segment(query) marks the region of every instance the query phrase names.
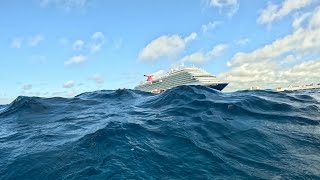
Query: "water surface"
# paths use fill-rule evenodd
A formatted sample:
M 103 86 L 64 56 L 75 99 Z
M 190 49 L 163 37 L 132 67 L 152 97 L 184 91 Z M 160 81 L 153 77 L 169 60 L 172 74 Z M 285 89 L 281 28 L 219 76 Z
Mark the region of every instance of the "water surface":
M 251 178 L 272 179 L 320 179 L 320 90 L 313 90 L 290 92 L 256 91 L 243 91 L 231 93 L 222 93 L 205 87 L 195 86 L 182 86 L 157 95 L 132 90 L 100 91 L 84 93 L 70 99 L 62 98 L 19 97 L 9 105 L 0 106 L 0 179 L 147 179 L 247 179 Z

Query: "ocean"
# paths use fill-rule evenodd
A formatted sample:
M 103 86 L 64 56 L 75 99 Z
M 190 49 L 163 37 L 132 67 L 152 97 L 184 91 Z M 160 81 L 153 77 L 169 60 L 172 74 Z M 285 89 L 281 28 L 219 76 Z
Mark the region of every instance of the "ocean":
M 313 90 L 278 92 L 263 90 L 256 91 L 220 92 L 201 86 L 181 86 L 157 95 L 133 90 L 106 90 L 84 93 L 71 98 L 63 98 L 19 97 L 10 104 L 0 106 L 0 179 L 153 179 L 320 179 L 320 90 Z

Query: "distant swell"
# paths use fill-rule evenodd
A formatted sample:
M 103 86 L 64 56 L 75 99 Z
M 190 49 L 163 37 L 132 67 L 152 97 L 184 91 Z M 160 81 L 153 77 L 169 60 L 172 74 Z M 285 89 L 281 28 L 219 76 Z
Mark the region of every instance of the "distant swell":
M 289 92 L 259 91 L 242 91 L 230 93 L 225 93 L 201 86 L 181 86 L 156 95 L 139 91 L 125 89 L 113 91 L 109 90 L 83 93 L 73 98 L 59 98 L 19 97 L 10 104 L 0 107 L 0 179 L 81 179 L 85 178 L 94 179 L 320 179 L 320 90 L 312 90 Z

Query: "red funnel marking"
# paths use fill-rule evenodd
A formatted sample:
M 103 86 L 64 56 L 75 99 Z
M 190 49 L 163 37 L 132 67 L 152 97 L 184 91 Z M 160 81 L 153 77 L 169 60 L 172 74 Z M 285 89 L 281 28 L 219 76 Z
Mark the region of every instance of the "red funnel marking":
M 147 81 L 150 81 L 151 83 L 153 75 L 145 75 L 143 76 L 147 77 Z

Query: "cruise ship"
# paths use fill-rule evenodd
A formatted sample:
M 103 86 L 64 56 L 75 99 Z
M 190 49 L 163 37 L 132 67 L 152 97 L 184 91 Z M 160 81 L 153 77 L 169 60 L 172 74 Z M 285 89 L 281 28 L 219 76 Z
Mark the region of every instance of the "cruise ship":
M 142 82 L 140 82 L 142 83 L 133 89 L 138 90 L 139 90 L 147 92 L 156 93 L 160 93 L 171 88 L 183 85 L 200 85 L 209 87 L 220 91 L 224 89 L 228 84 L 229 83 L 218 81 L 216 77 L 205 71 L 199 68 L 195 67 L 181 67 L 176 69 L 172 69 L 164 75 L 159 77 L 155 77 L 152 75 L 144 75 L 148 79 Z

